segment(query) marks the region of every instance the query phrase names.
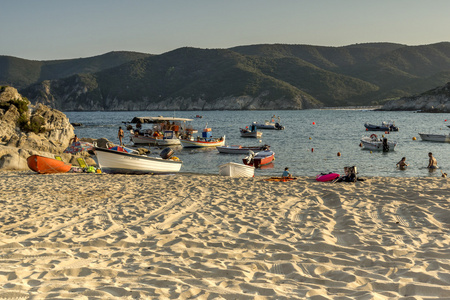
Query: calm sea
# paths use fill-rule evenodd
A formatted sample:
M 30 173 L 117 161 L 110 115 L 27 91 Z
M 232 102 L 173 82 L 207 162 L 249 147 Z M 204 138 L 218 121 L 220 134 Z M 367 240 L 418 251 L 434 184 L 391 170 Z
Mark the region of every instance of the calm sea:
M 123 122 L 130 122 L 134 117 L 155 116 L 194 118 L 197 114 L 204 117 L 194 119 L 192 125 L 201 132 L 207 123 L 212 129 L 213 136 L 226 135 L 227 145 L 249 145 L 268 144 L 275 153 L 275 162 L 267 167 L 256 171 L 255 175 L 279 176 L 286 166 L 290 168 L 291 173 L 298 176 L 314 176 L 320 173 L 336 172 L 342 174 L 344 166 L 357 166 L 360 176 L 422 177 L 433 176 L 441 176 L 441 170 L 450 174 L 450 143 L 441 143 L 425 142 L 420 139 L 418 132 L 444 134 L 449 133 L 447 114 L 435 114 L 408 112 L 384 112 L 368 110 L 343 110 L 262 111 L 178 111 L 174 112 L 160 111 L 104 112 L 65 112 L 71 123 L 82 123 L 83 126 L 75 128 L 75 132 L 79 137 L 106 138 L 118 144 L 117 132 L 119 126 L 124 126 Z M 229 162 L 242 162 L 243 155 L 219 154 L 216 149 L 185 149 L 177 147 L 174 154 L 183 160 L 182 172 L 188 172 L 206 174 L 218 174 L 218 165 Z M 383 121 L 394 121 L 400 130 L 386 135 L 387 139 L 399 141 L 395 151 L 386 153 L 365 151 L 359 146 L 361 137 L 373 133 L 365 131 L 364 122 L 379 124 Z M 287 129 L 281 131 L 263 130 L 262 139 L 240 138 L 239 128 L 249 126 L 253 121 L 262 122 L 270 119 L 272 115 L 280 116 L 282 125 Z M 435 154 L 440 170 L 430 173 L 426 167 L 430 150 Z M 404 155 L 410 167 L 404 171 L 398 170 L 395 165 Z M 161 149 L 151 147 L 152 154 L 157 156 Z M 132 145 L 127 137 L 126 143 Z M 379 136 L 384 133 L 374 132 Z

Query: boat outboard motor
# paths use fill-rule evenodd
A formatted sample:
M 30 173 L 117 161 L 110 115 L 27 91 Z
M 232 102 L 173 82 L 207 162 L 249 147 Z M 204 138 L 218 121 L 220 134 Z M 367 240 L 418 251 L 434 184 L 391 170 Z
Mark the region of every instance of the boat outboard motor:
M 285 127 L 281 125 L 277 122 L 276 124 L 275 122 L 275 128 L 279 130 L 283 130 L 284 128 Z
M 163 149 L 160 154 L 160 157 L 164 159 L 166 159 L 170 158 L 173 154 L 174 153 L 173 149 L 172 149 L 168 147 L 164 149 Z
M 247 164 L 250 164 L 252 161 L 255 155 L 255 154 L 254 152 L 250 150 L 247 157 L 246 156 Z

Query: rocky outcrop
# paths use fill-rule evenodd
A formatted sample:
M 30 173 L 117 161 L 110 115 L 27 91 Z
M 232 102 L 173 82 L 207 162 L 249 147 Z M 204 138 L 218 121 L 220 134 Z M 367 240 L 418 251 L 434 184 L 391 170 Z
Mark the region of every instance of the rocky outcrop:
M 28 100 L 20 95 L 17 90 L 11 87 L 1 87 L 0 92 L 0 169 L 9 170 L 29 170 L 25 159 L 32 154 L 44 155 L 50 157 L 55 155 L 63 156 L 62 154 L 69 144 L 70 139 L 74 136 L 74 130 L 67 117 L 61 112 L 41 104 L 36 106 L 30 105 Z M 71 154 L 67 154 L 66 161 L 72 160 Z
M 384 104 L 381 110 L 394 111 L 404 110 L 407 111 L 416 111 L 429 112 L 446 113 L 450 112 L 450 82 L 445 85 L 445 86 L 434 89 L 421 94 L 409 97 L 405 97 L 395 100 L 390 101 Z
M 15 121 L 19 118 L 15 118 L 18 114 L 14 114 L 14 118 L 2 118 L 0 121 L 1 126 L 4 126 L 9 129 L 14 128 L 14 130 L 8 130 L 7 134 L 3 133 L 2 140 L 6 146 L 42 151 L 52 153 L 61 153 L 68 145 L 70 140 L 74 134 L 73 128 L 68 119 L 63 113 L 40 104 L 36 107 L 29 108 L 29 123 L 34 118 L 38 118 L 42 124 L 41 127 L 41 131 L 36 133 L 32 131 L 25 132 L 21 129 L 19 127 Z M 8 116 L 8 112 L 12 110 L 14 112 L 14 109 L 10 108 L 5 115 Z

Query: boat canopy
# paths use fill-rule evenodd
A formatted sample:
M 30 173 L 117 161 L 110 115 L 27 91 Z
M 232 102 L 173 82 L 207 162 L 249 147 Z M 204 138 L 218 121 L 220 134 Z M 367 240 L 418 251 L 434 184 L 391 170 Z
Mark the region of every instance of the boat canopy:
M 179 121 L 184 122 L 189 121 L 193 121 L 193 119 L 185 118 L 169 117 L 165 117 L 160 116 L 156 117 L 134 117 L 132 121 L 129 123 L 157 123 L 169 121 L 171 122 L 174 121 Z

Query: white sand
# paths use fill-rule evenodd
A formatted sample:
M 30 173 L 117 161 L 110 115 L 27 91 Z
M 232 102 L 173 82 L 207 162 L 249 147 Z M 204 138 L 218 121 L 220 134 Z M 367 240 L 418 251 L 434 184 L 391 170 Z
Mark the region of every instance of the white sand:
M 320 183 L 305 177 L 293 182 L 282 183 L 261 181 L 261 178 L 237 179 L 214 176 L 189 175 L 159 176 L 135 176 L 92 174 L 43 175 L 1 172 L 0 187 L 0 299 L 39 299 L 43 298 L 92 299 L 138 298 L 147 299 L 379 299 L 393 298 L 424 299 L 450 298 L 450 187 L 448 178 L 374 178 L 358 183 Z

